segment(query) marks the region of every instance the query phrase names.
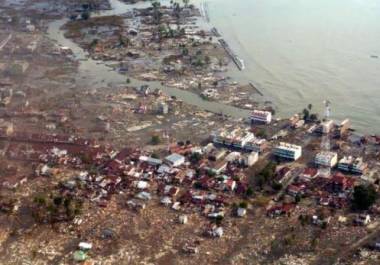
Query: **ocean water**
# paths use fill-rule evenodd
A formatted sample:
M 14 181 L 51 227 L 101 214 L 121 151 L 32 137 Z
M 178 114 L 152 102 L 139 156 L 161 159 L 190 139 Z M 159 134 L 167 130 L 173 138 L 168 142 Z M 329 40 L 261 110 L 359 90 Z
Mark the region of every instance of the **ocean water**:
M 206 4 L 211 24 L 216 27 L 232 48 L 245 62 L 246 69 L 240 72 L 232 66 L 230 76 L 243 81 L 252 81 L 275 104 L 278 116 L 285 117 L 301 110 L 309 103 L 313 104 L 315 111 L 323 115 L 323 102 L 326 98 L 332 102 L 332 117 L 338 120 L 349 118 L 353 121 L 354 128 L 363 133 L 380 133 L 380 0 L 205 0 L 196 0 Z

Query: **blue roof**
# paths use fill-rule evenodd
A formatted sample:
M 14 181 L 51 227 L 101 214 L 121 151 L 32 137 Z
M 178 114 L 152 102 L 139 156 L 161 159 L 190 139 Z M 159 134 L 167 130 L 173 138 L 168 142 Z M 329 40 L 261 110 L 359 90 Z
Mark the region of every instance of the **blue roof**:
M 170 155 L 165 158 L 165 160 L 169 161 L 170 162 L 174 163 L 181 160 L 184 160 L 184 156 L 180 155 L 176 153 L 174 153 Z

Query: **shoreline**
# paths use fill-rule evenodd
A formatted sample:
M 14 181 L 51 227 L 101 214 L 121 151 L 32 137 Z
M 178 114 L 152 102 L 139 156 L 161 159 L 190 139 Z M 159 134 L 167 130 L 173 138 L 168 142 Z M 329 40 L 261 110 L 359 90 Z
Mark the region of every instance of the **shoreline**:
M 179 90 L 188 92 L 184 96 L 189 99 L 190 94 L 194 94 L 190 100 L 185 100 L 188 104 L 195 105 L 203 109 L 217 114 L 222 112 L 224 116 L 225 115 L 237 118 L 237 115 L 232 115 L 226 111 L 225 107 L 228 106 L 231 110 L 237 108 L 233 105 L 226 105 L 219 101 L 213 101 L 203 100 L 199 95 L 188 90 L 179 89 Z M 97 16 L 113 15 L 116 7 L 112 5 L 115 1 L 111 1 L 111 10 L 101 11 L 97 14 L 95 14 L 95 18 Z M 134 4 L 125 3 L 121 1 L 117 1 L 115 2 L 119 2 L 127 8 L 120 13 L 118 10 L 119 15 L 126 11 L 134 7 L 130 6 L 136 6 L 141 7 L 142 3 Z M 156 81 L 147 81 L 133 80 L 132 85 L 135 83 L 139 84 L 146 83 L 152 84 L 156 87 L 163 88 L 166 86 L 158 85 Z M 251 81 L 247 84 L 252 87 L 261 97 L 265 97 L 262 92 L 256 85 L 254 85 Z M 207 25 L 212 28 L 211 32 L 215 31 L 219 33 L 215 26 L 211 22 L 207 22 Z M 174 87 L 172 86 L 168 89 L 162 89 L 170 95 L 173 95 L 172 91 Z M 248 113 L 244 115 L 239 114 L 238 117 L 243 118 L 247 118 L 249 114 Z M 286 117 L 281 118 L 279 116 L 278 120 L 285 120 L 290 118 Z M 371 133 L 364 133 L 360 132 L 360 134 L 365 135 L 371 135 Z M 96 61 L 97 64 L 105 64 L 105 62 L 101 61 L 102 62 Z M 242 108 L 239 109 L 245 112 L 249 110 Z M 100 13 L 106 13 L 108 14 L 101 15 Z M 86 57 L 86 60 L 90 59 L 90 57 Z M 219 105 L 216 110 L 215 105 Z M 200 105 L 199 100 L 202 100 L 201 104 Z M 223 36 L 219 34 L 221 39 Z M 202 18 L 206 20 L 205 16 Z M 210 106 L 214 104 L 215 106 Z
M 140 80 L 123 75 L 111 67 L 112 61 L 95 60 L 88 55 L 88 51 L 82 48 L 79 44 L 64 36 L 65 31 L 60 28 L 69 20 L 65 18 L 58 21 L 54 21 L 49 24 L 48 34 L 49 38 L 53 39 L 60 45 L 67 46 L 73 50 L 81 62 L 81 68 L 90 69 L 99 73 L 102 79 L 109 80 L 106 82 L 116 82 L 123 83 L 127 77 L 131 80 L 130 86 L 138 86 L 148 84 L 154 88 L 159 88 L 169 95 L 178 97 L 190 105 L 195 105 L 204 110 L 210 111 L 215 114 L 221 114 L 226 115 L 232 118 L 243 118 L 245 119 L 249 117 L 249 110 L 243 108 L 239 108 L 234 105 L 223 103 L 219 101 L 214 101 L 204 100 L 198 93 L 194 93 L 191 89 L 184 89 L 178 88 L 168 85 L 162 85 L 160 81 L 148 81 Z M 117 0 L 111 0 L 111 6 L 112 10 L 101 11 L 94 14 L 94 17 L 99 17 L 115 15 L 122 15 L 127 11 L 137 7 L 139 8 L 145 5 L 141 3 L 135 4 L 127 4 Z M 122 10 L 118 10 L 115 13 L 115 3 L 118 7 L 121 3 L 124 6 Z M 103 71 L 107 68 L 107 72 Z
M 242 14 L 241 20 L 237 12 L 245 9 L 240 8 L 241 0 L 238 8 L 230 8 L 236 5 L 224 1 L 220 2 L 209 0 L 209 15 L 211 19 L 209 25 L 218 29 L 229 44 L 245 61 L 247 68 L 245 72 L 241 73 L 233 69 L 232 77 L 237 80 L 243 80 L 247 82 L 251 82 L 269 97 L 273 103 L 277 113 L 283 117 L 288 117 L 301 110 L 307 103 L 312 103 L 322 116 L 323 110 L 323 101 L 327 98 L 333 103 L 333 118 L 339 121 L 349 118 L 353 123 L 353 127 L 362 134 L 380 134 L 379 120 L 374 113 L 378 113 L 378 108 L 374 100 L 366 101 L 360 97 L 364 94 L 359 91 L 358 86 L 347 82 L 352 79 L 340 70 L 344 68 L 337 68 L 336 75 L 332 75 L 336 70 L 328 68 L 335 65 L 328 64 L 324 67 L 323 62 L 319 65 L 304 64 L 306 69 L 311 71 L 297 73 L 292 67 L 303 70 L 302 62 L 293 62 L 292 58 L 298 59 L 295 54 L 281 50 L 272 56 L 270 52 L 261 56 L 260 52 L 267 50 L 265 45 L 268 41 L 266 38 L 268 34 L 261 34 L 253 38 L 247 35 L 247 30 L 242 27 L 243 23 L 258 22 L 268 22 L 268 16 L 261 18 L 250 20 L 248 15 Z M 364 92 L 370 93 L 375 91 L 377 80 L 373 78 L 363 82 Z M 287 44 L 284 38 L 285 46 L 291 48 L 296 44 L 289 40 Z M 265 11 L 266 4 L 255 2 L 258 6 Z M 272 62 L 276 63 L 278 59 L 282 67 L 273 67 Z M 350 99 L 350 90 L 354 91 L 355 100 Z M 337 59 L 345 59 L 345 56 L 339 55 Z M 275 21 L 272 25 L 282 27 Z M 304 55 L 300 60 L 306 60 Z M 374 68 L 370 66 L 371 74 Z M 372 94 L 378 97 L 378 92 Z M 365 54 L 366 59 L 371 56 Z M 372 60 L 371 65 L 377 62 Z M 276 58 L 278 54 L 282 58 Z M 342 73 L 342 78 L 338 75 Z M 250 8 L 254 5 L 249 4 Z M 353 67 L 349 66 L 348 70 Z M 262 42 L 263 37 L 265 42 Z M 347 104 L 342 104 L 347 101 Z

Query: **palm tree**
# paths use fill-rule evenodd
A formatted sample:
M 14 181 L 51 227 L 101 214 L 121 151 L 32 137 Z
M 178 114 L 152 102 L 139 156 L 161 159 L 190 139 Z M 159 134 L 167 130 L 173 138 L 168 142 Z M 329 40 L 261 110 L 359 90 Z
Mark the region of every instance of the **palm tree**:
M 161 22 L 160 21 L 162 14 L 160 11 L 160 6 L 161 8 L 160 2 L 156 0 L 151 0 L 153 9 L 153 16 L 155 21 L 157 25 Z
M 182 0 L 184 4 L 185 7 L 188 7 L 188 5 L 190 1 L 191 0 Z

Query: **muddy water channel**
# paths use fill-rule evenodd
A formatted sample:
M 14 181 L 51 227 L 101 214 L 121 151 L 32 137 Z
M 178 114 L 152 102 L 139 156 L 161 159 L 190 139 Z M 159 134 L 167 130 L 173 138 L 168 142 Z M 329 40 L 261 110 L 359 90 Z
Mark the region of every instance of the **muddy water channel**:
M 75 58 L 80 62 L 79 67 L 79 78 L 78 82 L 84 81 L 88 85 L 96 87 L 104 87 L 110 85 L 125 84 L 126 80 L 126 76 L 115 71 L 103 62 L 94 60 L 89 57 L 87 52 L 83 50 L 80 46 L 64 36 L 64 31 L 60 29 L 68 21 L 67 17 L 50 23 L 47 31 L 48 37 L 54 41 L 59 45 L 69 47 L 73 52 Z M 150 81 L 141 81 L 130 78 L 131 82 L 130 85 L 135 86 L 148 85 L 153 88 L 158 88 L 170 96 L 174 96 L 178 99 L 190 105 L 196 106 L 203 110 L 226 115 L 235 118 L 245 118 L 249 116 L 249 111 L 221 103 L 202 99 L 201 97 L 194 93 L 176 88 L 163 86 L 160 82 Z M 117 0 L 110 0 L 111 9 L 91 14 L 94 17 L 116 15 L 121 15 L 135 8 L 140 8 L 149 5 L 149 3 L 144 3 L 129 5 L 123 3 Z M 112 62 L 107 62 L 107 64 L 112 64 Z

